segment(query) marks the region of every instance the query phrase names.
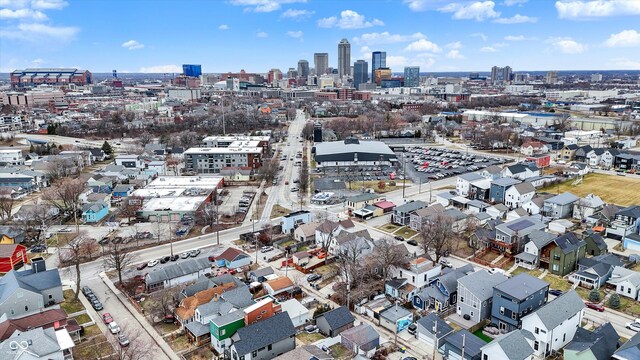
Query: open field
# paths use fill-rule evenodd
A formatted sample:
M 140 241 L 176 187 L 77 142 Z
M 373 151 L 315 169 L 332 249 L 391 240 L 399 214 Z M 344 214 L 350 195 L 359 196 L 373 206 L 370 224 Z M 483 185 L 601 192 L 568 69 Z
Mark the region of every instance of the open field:
M 582 197 L 588 194 L 593 193 L 599 196 L 607 203 L 613 203 L 618 205 L 627 206 L 640 203 L 640 192 L 635 190 L 640 184 L 639 180 L 624 176 L 619 176 L 593 173 L 585 176 L 580 185 L 573 186 L 574 179 L 559 184 L 546 187 L 541 189 L 540 192 L 546 192 L 555 194 L 568 191 L 578 196 Z

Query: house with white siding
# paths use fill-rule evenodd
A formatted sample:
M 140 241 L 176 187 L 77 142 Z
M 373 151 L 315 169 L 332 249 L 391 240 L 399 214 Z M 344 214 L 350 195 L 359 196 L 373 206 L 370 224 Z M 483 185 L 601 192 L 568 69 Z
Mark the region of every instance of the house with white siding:
M 616 291 L 619 295 L 640 301 L 640 272 L 625 268 L 621 266 L 615 266 L 610 278 L 607 282 L 607 284 L 614 286 Z

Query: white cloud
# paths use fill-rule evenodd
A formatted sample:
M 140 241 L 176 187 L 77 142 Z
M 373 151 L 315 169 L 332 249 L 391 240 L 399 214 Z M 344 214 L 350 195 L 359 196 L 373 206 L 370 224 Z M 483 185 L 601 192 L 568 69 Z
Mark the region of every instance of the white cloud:
M 591 1 L 578 0 L 562 1 L 556 1 L 555 6 L 558 13 L 558 17 L 562 19 L 572 19 L 576 20 L 602 17 L 631 15 L 640 15 L 640 1 L 636 0 L 589 0 Z
M 417 12 L 421 11 L 437 9 L 439 7 L 449 2 L 450 1 L 444 0 L 404 0 L 403 3 L 407 4 L 410 10 Z
M 134 50 L 144 48 L 144 45 L 135 40 L 129 40 L 122 44 L 121 46 L 129 50 Z
M 267 33 L 263 31 L 256 33 L 256 36 L 260 38 L 264 38 L 268 37 L 268 33 Z
M 460 41 L 456 41 L 448 44 L 444 46 L 451 49 L 459 49 L 463 46 L 462 45 Z
M 485 46 L 480 49 L 481 52 L 497 52 L 498 50 L 496 48 L 489 46 Z
M 446 57 L 452 59 L 463 59 L 464 57 L 460 52 L 458 49 L 453 49 L 446 54 Z
M 402 68 L 406 66 L 420 66 L 421 70 L 429 68 L 432 68 L 436 61 L 432 56 L 432 54 L 418 54 L 410 58 L 403 56 L 387 55 L 386 62 L 388 67 L 392 68 Z
M 141 67 L 139 70 L 140 73 L 180 73 L 182 72 L 182 68 L 177 65 L 173 64 L 168 64 L 170 65 L 159 65 L 147 67 Z
M 366 28 L 374 26 L 383 26 L 384 24 L 381 20 L 375 19 L 368 21 L 364 18 L 366 17 L 352 10 L 345 10 L 340 13 L 340 19 L 334 16 L 320 19 L 317 23 L 318 27 L 324 28 L 328 28 L 337 27 L 343 29 L 357 29 Z
M 609 47 L 633 47 L 640 46 L 640 32 L 633 30 L 624 30 L 617 34 L 613 34 L 605 41 L 605 45 Z
M 52 41 L 65 42 L 73 40 L 80 30 L 75 27 L 52 26 L 36 23 L 23 23 L 15 27 L 4 27 L 0 29 L 0 38 L 4 38 L 14 40 L 22 40 L 31 42 L 46 41 Z
M 504 37 L 504 40 L 511 41 L 520 41 L 535 40 L 535 37 L 526 37 L 523 35 L 509 35 Z
M 306 3 L 306 0 L 230 0 L 229 2 L 231 5 L 244 7 L 244 11 L 263 12 L 272 12 L 280 9 L 282 4 L 302 3 Z
M 301 31 L 288 31 L 287 30 L 286 35 L 293 38 L 302 38 L 303 34 L 303 32 Z
M 43 12 L 39 11 L 35 11 L 30 9 L 21 9 L 13 10 L 4 8 L 6 9 L 0 9 L 0 19 L 26 19 L 28 18 L 36 20 L 46 20 L 47 16 Z
M 44 60 L 39 58 L 32 60 L 32 64 L 36 65 L 40 65 L 40 64 L 44 63 Z
M 578 54 L 583 52 L 587 49 L 586 45 L 579 43 L 569 37 L 562 37 L 558 38 L 551 38 L 546 41 L 551 44 L 555 49 L 565 54 Z
M 505 6 L 513 6 L 515 5 L 520 6 L 529 1 L 527 0 L 505 0 L 504 3 Z
M 297 20 L 301 20 L 309 17 L 315 13 L 315 11 L 306 10 L 294 9 L 288 9 L 282 13 L 281 16 L 283 18 L 288 18 Z
M 488 37 L 483 33 L 473 33 L 469 36 L 476 37 L 478 37 L 482 39 L 483 41 L 487 41 L 488 39 Z
M 531 17 L 518 14 L 517 14 L 512 17 L 508 18 L 500 18 L 493 20 L 494 23 L 507 24 L 533 23 L 537 23 L 538 19 L 537 17 Z
M 495 3 L 492 1 L 478 1 L 465 5 L 458 3 L 451 3 L 438 9 L 440 12 L 449 12 L 453 13 L 453 19 L 474 19 L 477 21 L 482 21 L 489 18 L 496 18 L 500 16 L 500 13 L 494 10 Z
M 404 50 L 406 51 L 423 52 L 427 51 L 432 52 L 439 52 L 441 51 L 440 47 L 436 44 L 432 42 L 425 39 L 420 39 L 408 45 Z
M 222 25 L 218 26 L 218 29 L 221 30 L 228 30 L 229 28 L 229 26 L 225 24 L 220 24 Z
M 29 0 L 0 0 L 0 7 L 7 8 L 15 9 L 19 9 L 28 7 Z
M 353 39 L 354 43 L 361 44 L 375 45 L 388 44 L 398 43 L 411 41 L 426 38 L 426 36 L 419 32 L 409 35 L 391 34 L 388 32 L 383 32 L 379 33 L 365 33 L 360 36 Z
M 640 61 L 635 60 L 631 60 L 627 58 L 614 58 L 610 60 L 612 63 L 621 69 L 628 70 L 640 70 Z
M 35 9 L 48 10 L 59 10 L 67 6 L 68 6 L 68 2 L 67 2 L 63 0 L 33 0 L 31 4 L 31 7 Z

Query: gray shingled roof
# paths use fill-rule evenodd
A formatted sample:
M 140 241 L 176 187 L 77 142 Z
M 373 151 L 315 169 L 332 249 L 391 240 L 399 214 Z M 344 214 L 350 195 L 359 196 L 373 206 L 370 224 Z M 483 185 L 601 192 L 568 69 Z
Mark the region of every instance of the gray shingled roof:
M 549 283 L 525 273 L 521 273 L 495 286 L 496 289 L 517 299 L 522 300 L 533 294 L 549 287 Z
M 7 297 L 14 293 L 16 289 L 21 288 L 39 294 L 42 290 L 50 289 L 54 287 L 61 286 L 61 281 L 58 269 L 52 269 L 43 272 L 33 273 L 31 270 L 19 271 L 12 270 L 0 278 L 0 303 L 4 302 Z
M 195 273 L 201 270 L 212 267 L 207 258 L 203 257 L 187 261 L 174 263 L 164 267 L 155 269 L 147 274 L 146 281 L 147 284 L 152 284 L 162 282 L 166 280 L 177 278 L 189 274 Z
M 367 351 L 372 349 L 376 347 L 376 344 L 371 342 L 377 339 L 379 339 L 379 335 L 375 329 L 371 325 L 367 324 L 361 324 L 350 329 L 344 331 L 340 334 L 342 338 L 346 338 L 353 343 L 358 345 L 362 350 Z M 366 347 L 361 347 L 366 344 L 370 345 Z
M 529 358 L 534 352 L 534 350 L 528 342 L 526 337 L 521 330 L 516 330 L 509 333 L 501 335 L 493 340 L 492 342 L 483 347 L 487 347 L 495 344 L 499 345 L 507 356 L 509 360 L 524 360 Z
M 636 359 L 640 357 L 640 332 L 638 332 L 625 343 L 617 350 L 613 353 L 620 358 L 627 359 Z
M 320 316 L 325 318 L 330 328 L 334 330 L 338 329 L 346 325 L 355 321 L 353 314 L 344 306 L 342 306 L 324 313 Z
M 411 212 L 428 206 L 428 204 L 422 201 L 418 200 L 416 201 L 412 201 L 396 207 L 394 211 L 401 213 L 402 212 Z
M 579 199 L 577 196 L 569 192 L 566 192 L 552 197 L 546 200 L 545 202 L 552 203 L 560 205 L 565 205 L 578 201 Z
M 521 182 L 520 180 L 507 177 L 503 178 L 500 178 L 493 181 L 492 184 L 499 186 L 505 187 L 517 184 Z
M 481 271 L 474 272 L 459 279 L 457 281 L 482 301 L 491 298 L 493 293 L 493 287 L 507 280 L 507 277 L 502 274 L 497 273 L 493 274 L 489 274 L 486 270 L 482 269 Z
M 618 343 L 620 337 L 611 324 L 612 323 L 607 322 L 592 331 L 589 331 L 580 327 L 577 329 L 573 339 L 570 343 L 565 346 L 565 350 L 573 350 L 579 352 L 590 349 L 597 360 L 610 360 L 617 347 Z
M 53 354 L 61 351 L 55 332 L 54 328 L 49 328 L 45 329 L 41 328 L 36 328 L 24 332 L 16 331 L 13 334 L 10 338 L 0 343 L 0 358 L 7 359 L 13 359 L 16 352 L 15 350 L 11 350 L 10 345 L 11 341 L 25 341 L 29 342 L 28 351 L 41 358 L 50 356 Z
M 551 233 L 546 232 L 542 230 L 536 230 L 531 232 L 528 236 L 529 238 L 537 248 L 539 250 L 540 250 L 545 246 L 553 241 L 556 237 L 556 235 Z
M 295 335 L 296 331 L 287 312 L 282 312 L 251 325 L 238 329 L 236 334 L 241 340 L 235 341 L 233 345 L 240 356 L 248 354 L 254 351 Z
M 584 302 L 580 297 L 575 290 L 572 290 L 560 296 L 538 309 L 532 314 L 526 316 L 532 316 L 537 315 L 548 330 L 554 329 L 569 318 L 585 308 Z
M 465 357 L 473 358 L 477 356 L 479 357 L 481 353 L 481 349 L 486 343 L 481 339 L 471 333 L 467 330 L 462 329 L 458 331 L 447 336 L 443 341 L 449 344 L 453 347 L 457 349 L 462 349 L 463 337 L 464 334 L 464 341 Z M 455 352 L 460 355 L 461 351 L 460 351 Z
M 434 333 L 435 324 L 437 321 L 437 337 L 440 338 L 451 332 L 454 329 L 449 325 L 442 319 L 434 313 L 427 313 L 429 314 L 419 319 L 418 319 L 417 323 L 421 326 L 425 328 L 430 334 Z

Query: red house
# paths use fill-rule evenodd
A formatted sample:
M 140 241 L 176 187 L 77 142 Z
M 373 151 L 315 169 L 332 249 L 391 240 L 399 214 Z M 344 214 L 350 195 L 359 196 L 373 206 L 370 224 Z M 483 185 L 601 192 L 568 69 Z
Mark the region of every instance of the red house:
M 22 267 L 23 265 L 28 264 L 27 250 L 26 247 L 20 244 L 0 244 L 0 274 L 4 274 L 12 270 L 16 270 Z
M 527 157 L 526 160 L 532 162 L 534 162 L 537 167 L 542 169 L 543 168 L 549 167 L 551 162 L 551 156 L 546 154 L 539 154 L 541 155 L 536 155 Z

